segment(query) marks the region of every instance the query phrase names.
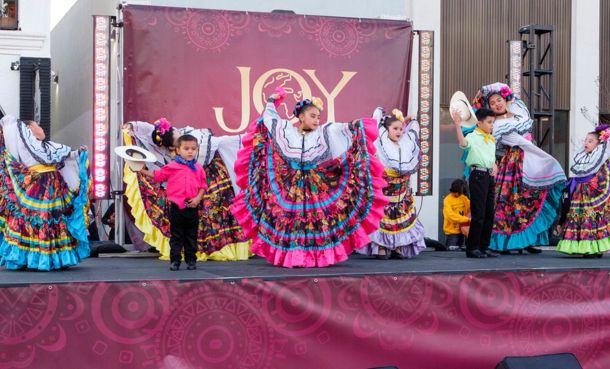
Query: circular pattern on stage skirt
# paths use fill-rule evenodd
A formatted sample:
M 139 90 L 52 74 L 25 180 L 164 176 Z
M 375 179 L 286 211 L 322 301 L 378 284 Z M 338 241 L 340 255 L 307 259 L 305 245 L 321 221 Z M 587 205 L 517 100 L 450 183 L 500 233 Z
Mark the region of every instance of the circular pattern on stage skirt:
M 432 287 L 428 279 L 415 276 L 399 276 L 395 277 L 364 277 L 360 287 L 360 297 L 366 314 L 380 324 L 386 326 L 394 327 L 397 325 L 406 326 L 411 324 L 418 320 L 426 311 L 431 301 L 432 295 Z
M 213 368 L 234 369 L 249 368 L 256 369 L 269 367 L 273 355 L 274 345 L 273 332 L 268 328 L 259 305 L 251 302 L 249 297 L 244 297 L 241 288 L 222 283 L 222 288 L 213 289 L 207 286 L 193 288 L 185 297 L 178 300 L 160 335 L 157 339 L 157 359 L 160 363 L 170 356 L 187 361 L 189 368 Z
M 91 302 L 92 320 L 102 334 L 115 342 L 123 344 L 136 344 L 144 342 L 153 336 L 160 328 L 169 312 L 169 297 L 166 288 L 162 282 L 148 282 L 141 285 L 130 286 L 114 285 L 110 283 L 101 283 L 95 288 Z
M 591 303 L 593 293 L 583 285 L 565 281 L 550 280 L 548 284 L 542 284 L 529 291 L 525 291 L 527 298 L 522 301 L 511 324 L 511 335 L 512 351 L 521 355 L 533 355 L 542 352 L 561 352 L 568 351 L 574 353 L 584 365 L 598 354 L 605 336 L 603 318 L 608 313 L 599 305 Z M 581 341 L 576 343 L 575 338 Z
M 44 331 L 53 319 L 57 311 L 58 303 L 58 289 L 51 286 L 33 286 L 29 288 L 18 287 L 16 288 L 3 288 L 0 292 L 0 331 L 0 346 L 21 344 L 30 342 Z
M 514 315 L 511 312 L 520 301 L 521 291 L 521 286 L 517 277 L 511 273 L 495 273 L 493 274 L 479 274 L 485 277 L 478 280 L 477 274 L 464 275 L 461 279 L 459 287 L 459 303 L 460 311 L 466 324 L 483 329 L 497 329 L 508 324 Z
M 330 283 L 328 279 L 322 278 L 318 280 L 304 280 L 292 281 L 288 280 L 270 284 L 271 288 L 263 290 L 263 307 L 268 323 L 277 331 L 288 336 L 302 336 L 311 334 L 321 327 L 327 320 L 331 312 L 332 299 Z

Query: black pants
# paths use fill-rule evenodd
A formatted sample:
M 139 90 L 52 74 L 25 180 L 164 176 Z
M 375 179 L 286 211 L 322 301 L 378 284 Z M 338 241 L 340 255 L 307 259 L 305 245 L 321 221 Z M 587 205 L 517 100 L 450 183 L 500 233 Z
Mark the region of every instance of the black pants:
M 466 243 L 466 247 L 468 251 L 473 251 L 478 249 L 483 252 L 487 250 L 490 243 L 494 219 L 495 203 L 495 178 L 491 176 L 488 172 L 476 170 L 472 170 L 469 180 L 469 186 L 471 205 L 471 218 L 469 234 Z
M 196 259 L 197 241 L 199 217 L 197 208 L 190 208 L 180 209 L 176 204 L 171 203 L 169 212 L 170 230 L 171 234 L 170 239 L 170 259 L 171 263 L 180 263 L 182 258 L 182 251 L 184 247 L 184 257 L 187 264 L 195 263 Z

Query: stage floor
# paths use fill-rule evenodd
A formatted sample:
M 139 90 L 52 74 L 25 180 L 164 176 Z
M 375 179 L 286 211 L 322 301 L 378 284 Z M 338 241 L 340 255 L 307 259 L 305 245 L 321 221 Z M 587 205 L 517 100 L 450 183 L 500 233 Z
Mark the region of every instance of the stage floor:
M 296 277 L 321 277 L 379 275 L 446 273 L 459 273 L 493 271 L 519 271 L 530 270 L 561 271 L 591 269 L 610 269 L 610 254 L 600 259 L 588 259 L 568 256 L 552 251 L 547 250 L 540 254 L 504 255 L 497 258 L 479 259 L 467 259 L 463 252 L 443 252 L 425 251 L 416 258 L 407 260 L 380 260 L 360 255 L 352 255 L 348 261 L 326 268 L 301 268 L 291 269 L 274 267 L 258 256 L 246 261 L 232 262 L 200 262 L 196 271 L 187 271 L 183 263 L 181 271 L 173 272 L 169 270 L 169 262 L 152 257 L 112 257 L 90 258 L 77 266 L 66 270 L 47 272 L 23 271 L 8 271 L 3 268 L 0 272 L 0 286 L 8 286 L 30 284 L 50 284 L 80 282 L 123 282 L 153 280 L 231 280 L 249 278 L 259 278 L 269 280 Z

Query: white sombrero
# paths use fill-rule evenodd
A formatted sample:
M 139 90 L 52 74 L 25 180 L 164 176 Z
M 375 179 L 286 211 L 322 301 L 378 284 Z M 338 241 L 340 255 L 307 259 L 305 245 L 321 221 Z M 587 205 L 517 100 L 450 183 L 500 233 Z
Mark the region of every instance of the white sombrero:
M 124 159 L 132 171 L 140 171 L 144 166 L 145 162 L 157 162 L 157 157 L 153 153 L 140 147 L 133 145 L 129 145 L 125 146 L 119 146 L 114 149 L 115 154 Z
M 462 121 L 462 125 L 466 127 L 471 127 L 477 124 L 477 119 L 475 114 L 465 94 L 460 91 L 456 91 L 452 96 L 450 101 L 449 108 L 450 113 L 457 110 Z

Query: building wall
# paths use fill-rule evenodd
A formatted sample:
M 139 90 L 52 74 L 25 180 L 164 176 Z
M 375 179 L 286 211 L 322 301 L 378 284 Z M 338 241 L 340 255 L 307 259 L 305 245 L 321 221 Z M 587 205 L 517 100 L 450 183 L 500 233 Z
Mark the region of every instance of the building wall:
M 571 0 L 453 0 L 443 1 L 441 13 L 443 27 L 441 39 L 443 55 L 442 60 L 441 105 L 448 105 L 452 93 L 457 90 L 464 91 L 467 96 L 473 96 L 481 86 L 496 81 L 505 82 L 508 66 L 508 51 L 507 40 L 518 40 L 522 37 L 517 33 L 520 27 L 530 24 L 555 24 L 555 53 L 556 109 L 568 110 L 570 103 L 570 54 L 571 26 Z
M 10 70 L 11 63 L 19 60 L 20 57 L 50 57 L 50 20 L 49 16 L 50 2 L 46 0 L 19 1 L 18 17 L 20 29 L 12 31 L 0 30 L 0 104 L 8 115 L 19 115 L 19 72 Z
M 605 119 L 606 124 L 610 124 L 610 0 L 600 0 L 600 77 L 599 81 L 600 91 L 600 104 L 599 109 L 600 113 L 606 115 Z
M 93 15 L 115 15 L 115 1 L 78 0 L 55 26 L 51 32 L 51 55 L 53 63 L 53 69 L 58 75 L 58 83 L 53 85 L 51 90 L 52 130 L 51 134 L 53 139 L 76 148 L 81 144 L 91 146 L 92 138 L 92 99 Z M 116 67 L 115 59 L 111 67 Z

